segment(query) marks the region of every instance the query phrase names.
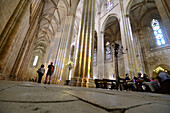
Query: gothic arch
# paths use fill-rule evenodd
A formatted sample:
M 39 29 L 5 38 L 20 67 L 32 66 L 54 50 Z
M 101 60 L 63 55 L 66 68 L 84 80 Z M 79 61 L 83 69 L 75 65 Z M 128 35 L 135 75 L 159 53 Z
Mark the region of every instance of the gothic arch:
M 162 68 L 165 70 L 160 69 L 163 71 L 169 74 L 170 74 L 170 65 L 165 62 L 161 62 L 163 63 L 160 63 L 152 67 L 151 66 L 151 70 L 150 75 L 155 77 L 156 78 L 159 73 L 160 70 L 156 71 L 158 70 L 155 69 Z
M 101 20 L 103 20 L 103 22 L 101 22 L 102 27 L 101 25 L 101 31 L 103 32 L 105 29 L 106 24 L 109 19 L 109 18 L 114 17 L 118 19 L 119 20 L 120 20 L 117 14 L 111 14 L 109 15 Z

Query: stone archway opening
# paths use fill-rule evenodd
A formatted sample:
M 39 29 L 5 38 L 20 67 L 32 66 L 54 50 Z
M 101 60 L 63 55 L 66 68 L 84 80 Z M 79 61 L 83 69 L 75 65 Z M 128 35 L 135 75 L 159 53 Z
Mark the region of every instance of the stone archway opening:
M 154 69 L 152 73 L 153 73 L 152 75 L 155 79 L 159 74 L 160 72 L 164 72 L 170 75 L 170 67 L 166 65 L 162 64 L 163 65 L 156 66 L 156 68 Z
M 104 72 L 105 78 L 112 79 L 116 79 L 116 76 L 125 77 L 123 76 L 125 72 L 124 71 L 124 63 L 123 54 L 121 50 L 123 48 L 121 38 L 120 27 L 119 22 L 117 18 L 113 16 L 109 17 L 107 21 L 106 21 L 104 33 Z M 115 51 L 116 45 L 118 44 L 119 46 L 117 58 L 119 60 L 116 60 Z

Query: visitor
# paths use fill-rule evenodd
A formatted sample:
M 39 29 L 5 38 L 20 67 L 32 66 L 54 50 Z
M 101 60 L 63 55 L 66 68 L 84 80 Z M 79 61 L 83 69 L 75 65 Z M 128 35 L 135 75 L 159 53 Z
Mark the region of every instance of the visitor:
M 126 73 L 125 77 L 124 90 L 126 90 L 127 92 L 127 90 L 132 88 L 134 84 L 133 81 L 134 80 L 130 80 L 129 75 L 130 74 Z
M 143 74 L 143 78 L 144 82 L 142 83 L 146 86 L 149 86 L 145 88 L 147 89 L 144 90 L 148 91 L 155 92 L 155 87 L 154 86 L 155 82 L 150 82 L 150 79 L 149 79 L 147 74 Z
M 167 73 L 160 71 L 158 77 L 157 75 L 157 79 L 160 80 L 158 81 L 162 83 L 163 82 L 167 80 L 168 79 L 170 79 L 170 75 L 167 74 Z
M 143 74 L 143 80 L 146 82 L 150 82 L 150 79 L 149 79 L 147 74 Z
M 125 81 L 127 82 L 131 82 L 130 77 L 129 79 L 129 75 L 130 74 L 126 73 Z
M 140 83 L 144 82 L 144 79 L 140 76 L 143 75 L 139 72 L 138 71 L 138 76 L 136 80 L 136 82 Z
M 159 82 L 157 82 L 153 76 L 152 76 L 150 81 L 155 89 L 156 92 L 158 92 L 160 88 L 160 86 Z
M 54 68 L 53 63 L 52 61 L 50 65 L 48 65 L 47 75 L 46 73 L 45 83 L 44 84 L 48 83 L 47 82 L 47 78 L 49 75 L 49 79 L 48 84 L 50 84 L 51 77 L 54 71 Z
M 40 68 L 37 70 L 38 76 L 38 83 L 41 83 L 42 78 L 43 74 L 44 76 L 45 70 L 43 63 Z
M 160 71 L 157 77 L 158 81 L 160 84 L 160 92 L 162 93 L 166 93 L 170 94 L 170 75 L 167 73 Z
M 142 75 L 139 71 L 136 78 L 135 76 L 134 78 L 135 82 L 135 87 L 137 91 L 141 91 L 145 90 L 146 87 L 143 85 L 144 80 L 143 79 L 141 76 Z

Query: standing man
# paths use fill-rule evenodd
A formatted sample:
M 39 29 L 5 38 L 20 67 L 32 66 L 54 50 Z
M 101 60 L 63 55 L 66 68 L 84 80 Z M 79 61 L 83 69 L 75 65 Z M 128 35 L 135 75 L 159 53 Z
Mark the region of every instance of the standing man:
M 50 65 L 48 65 L 48 70 L 46 76 L 44 85 L 45 84 L 47 83 L 47 78 L 49 75 L 49 80 L 48 84 L 50 84 L 51 76 L 52 75 L 54 71 L 54 66 L 52 61 Z

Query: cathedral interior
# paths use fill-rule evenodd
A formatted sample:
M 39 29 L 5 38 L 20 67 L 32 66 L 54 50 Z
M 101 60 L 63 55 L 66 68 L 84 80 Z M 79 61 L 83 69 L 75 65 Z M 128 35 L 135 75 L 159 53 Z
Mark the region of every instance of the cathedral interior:
M 46 72 L 49 64 L 53 62 L 55 69 L 51 81 L 52 84 L 65 84 L 66 80 L 70 80 L 69 85 L 87 87 L 93 87 L 94 83 L 94 79 L 116 79 L 117 76 L 124 78 L 126 73 L 129 73 L 131 79 L 136 76 L 138 72 L 147 73 L 149 77 L 158 75 L 159 71 L 163 71 L 170 74 L 170 0 L 0 0 L 0 80 L 25 81 L 37 78 L 37 69 L 44 63 Z M 43 76 L 42 83 L 44 80 L 45 76 Z M 68 66 L 71 62 L 73 65 Z

